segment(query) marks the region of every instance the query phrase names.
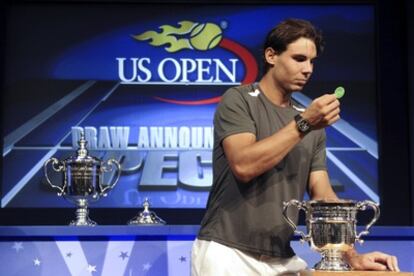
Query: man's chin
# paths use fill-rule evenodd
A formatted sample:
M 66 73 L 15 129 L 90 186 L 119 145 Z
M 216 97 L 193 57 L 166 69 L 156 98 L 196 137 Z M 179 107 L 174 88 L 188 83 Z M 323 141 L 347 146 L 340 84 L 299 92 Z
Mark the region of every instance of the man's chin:
M 301 85 L 303 84 L 297 84 L 292 86 L 292 91 L 297 92 L 298 92 L 302 91 L 305 85 L 306 84 Z

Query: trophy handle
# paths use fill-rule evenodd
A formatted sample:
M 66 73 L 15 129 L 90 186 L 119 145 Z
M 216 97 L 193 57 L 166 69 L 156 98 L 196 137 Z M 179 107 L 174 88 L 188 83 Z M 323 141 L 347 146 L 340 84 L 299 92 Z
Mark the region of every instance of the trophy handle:
M 51 158 L 47 160 L 44 165 L 44 172 L 46 180 L 51 187 L 59 190 L 58 195 L 58 196 L 62 196 L 64 193 L 65 185 L 64 183 L 63 187 L 56 185 L 52 184 L 52 183 L 48 175 L 48 172 L 47 167 L 50 162 L 52 162 L 52 167 L 54 171 L 59 172 L 63 170 L 64 168 L 64 167 L 60 161 L 58 159 L 54 158 Z M 58 165 L 58 167 L 55 166 Z
M 106 196 L 106 191 L 108 190 L 112 190 L 117 183 L 120 177 L 121 173 L 121 167 L 119 163 L 119 162 L 114 159 L 110 159 L 103 163 L 103 164 L 102 168 L 103 172 L 108 172 L 112 171 L 113 165 L 113 163 L 116 167 L 117 171 L 117 175 L 115 179 L 112 184 L 104 185 L 103 187 L 100 183 L 101 195 Z
M 306 209 L 303 203 L 295 199 L 293 199 L 287 202 L 283 202 L 283 215 L 285 219 L 292 228 L 296 234 L 300 235 L 301 237 L 301 242 L 309 241 L 310 239 L 310 235 L 305 235 L 305 233 L 299 230 L 297 230 L 297 225 L 291 220 L 287 214 L 288 208 L 292 205 L 296 207 L 297 209 L 301 210 L 301 209 L 305 211 L 306 213 Z
M 380 215 L 380 212 L 379 205 L 373 201 L 365 200 L 366 201 L 358 202 L 357 205 L 358 210 L 360 210 L 364 211 L 368 205 L 370 207 L 374 210 L 374 216 L 370 222 L 366 225 L 365 229 L 358 234 L 357 233 L 356 239 L 361 245 L 364 241 L 361 238 L 362 235 L 367 235 L 369 234 L 369 230 L 373 224 L 377 221 Z

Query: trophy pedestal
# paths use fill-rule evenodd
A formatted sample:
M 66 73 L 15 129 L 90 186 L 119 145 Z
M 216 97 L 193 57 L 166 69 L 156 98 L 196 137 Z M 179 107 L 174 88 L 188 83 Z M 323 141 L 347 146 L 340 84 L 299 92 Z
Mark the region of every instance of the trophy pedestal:
M 342 252 L 338 251 L 327 250 L 321 252 L 322 258 L 322 260 L 316 264 L 315 263 L 314 269 L 318 270 L 329 271 L 347 271 L 351 270 L 351 268 L 343 259 Z
M 86 199 L 79 199 L 77 202 L 78 208 L 76 211 L 76 219 L 70 222 L 69 226 L 93 226 L 97 225 L 97 223 L 89 218 L 88 213 L 89 215 L 89 209 L 88 211 L 87 203 Z

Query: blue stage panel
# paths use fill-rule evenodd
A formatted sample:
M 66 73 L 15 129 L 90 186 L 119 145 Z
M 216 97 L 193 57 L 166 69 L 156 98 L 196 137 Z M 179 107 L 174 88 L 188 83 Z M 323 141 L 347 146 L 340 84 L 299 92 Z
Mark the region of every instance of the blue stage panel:
M 0 227 L 0 260 L 4 265 L 0 266 L 0 275 L 16 276 L 21 275 L 55 275 L 56 271 L 61 275 L 172 275 L 182 276 L 190 275 L 190 261 L 192 243 L 199 229 L 199 225 L 168 225 L 164 226 L 108 226 L 86 227 L 56 226 L 16 226 Z M 384 227 L 378 226 L 372 228 L 363 245 L 356 245 L 357 250 L 362 253 L 379 250 L 397 256 L 402 271 L 414 271 L 414 241 L 414 227 Z M 302 244 L 298 241 L 299 237 L 295 236 L 291 244 L 298 255 L 305 259 L 311 268 L 320 258 L 319 254 L 312 251 L 307 244 Z M 304 226 L 300 226 L 299 230 L 304 230 Z M 364 230 L 358 226 L 358 231 Z

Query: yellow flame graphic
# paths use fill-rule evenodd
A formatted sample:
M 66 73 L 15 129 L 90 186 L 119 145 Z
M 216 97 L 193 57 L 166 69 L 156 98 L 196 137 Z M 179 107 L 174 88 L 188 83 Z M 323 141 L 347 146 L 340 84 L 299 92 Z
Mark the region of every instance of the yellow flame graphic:
M 180 21 L 178 24 L 179 28 L 168 25 L 163 25 L 159 27 L 162 31 L 158 33 L 154 31 L 147 31 L 139 35 L 134 35 L 133 38 L 142 41 L 151 40 L 150 45 L 159 46 L 169 44 L 169 46 L 165 47 L 165 50 L 169 52 L 176 52 L 185 49 L 195 49 L 204 51 L 216 47 L 222 39 L 222 31 L 219 26 L 213 23 L 208 23 L 202 24 L 189 21 Z

